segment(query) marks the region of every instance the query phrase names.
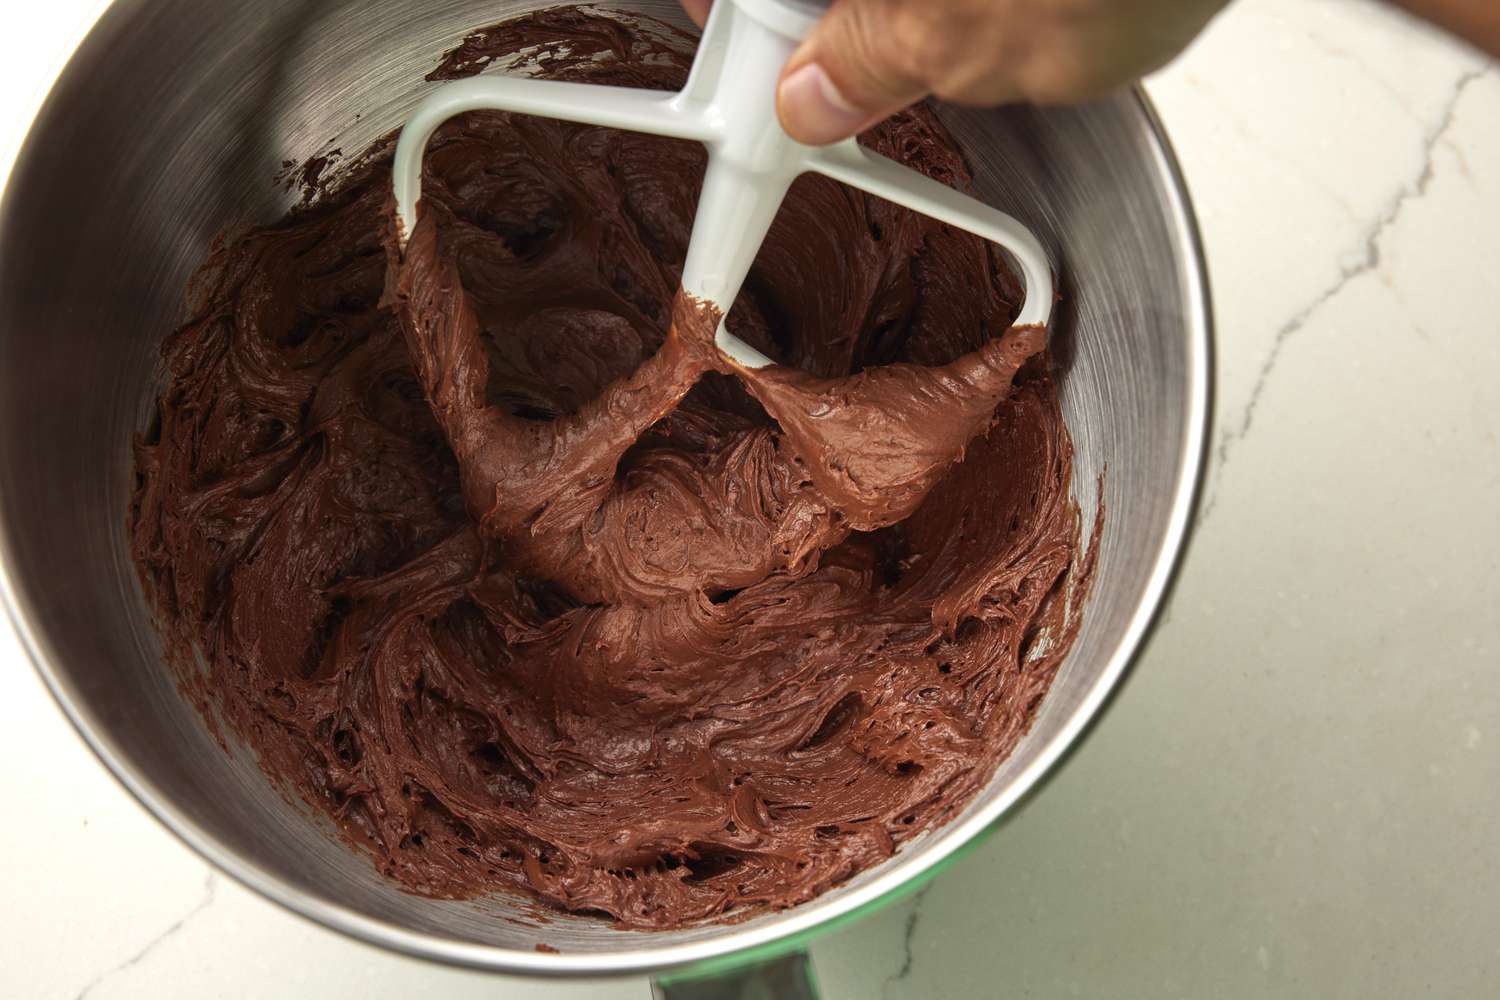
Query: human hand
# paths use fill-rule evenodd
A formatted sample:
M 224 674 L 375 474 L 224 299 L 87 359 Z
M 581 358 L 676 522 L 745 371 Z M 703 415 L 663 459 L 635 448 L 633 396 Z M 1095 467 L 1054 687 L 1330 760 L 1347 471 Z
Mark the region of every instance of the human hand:
M 819 146 L 852 136 L 885 117 L 929 95 L 963 104 L 992 105 L 1021 101 L 1047 104 L 1082 100 L 1122 86 L 1163 65 L 1184 47 L 1229 0 L 835 0 L 830 10 L 784 66 L 778 85 L 778 110 L 784 128 L 795 140 Z M 688 14 L 702 26 L 712 0 L 681 0 Z

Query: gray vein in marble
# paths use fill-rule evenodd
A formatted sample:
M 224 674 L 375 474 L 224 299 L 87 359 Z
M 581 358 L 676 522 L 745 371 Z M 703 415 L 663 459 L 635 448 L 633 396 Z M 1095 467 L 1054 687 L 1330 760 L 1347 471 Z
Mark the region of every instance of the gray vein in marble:
M 1435 171 L 1434 159 L 1437 148 L 1446 138 L 1454 123 L 1459 105 L 1468 89 L 1487 74 L 1487 68 L 1469 69 L 1459 75 L 1434 125 L 1427 130 L 1423 138 L 1421 166 L 1415 177 L 1403 183 L 1362 237 L 1358 254 L 1341 265 L 1339 273 L 1333 282 L 1280 326 L 1258 373 L 1238 423 L 1221 432 L 1215 454 L 1217 469 L 1222 470 L 1235 446 L 1248 435 L 1254 424 L 1255 412 L 1287 342 L 1302 330 L 1325 305 L 1338 296 L 1355 280 L 1378 270 L 1382 263 L 1381 242 L 1391 226 L 1397 222 L 1407 205 L 1425 195 L 1433 182 Z M 1200 523 L 1207 521 L 1217 505 L 1219 491 L 1216 485 L 1204 502 L 1198 518 Z
M 201 897 L 189 911 L 149 941 L 140 949 L 122 962 L 98 975 L 76 994 L 74 1000 L 84 1000 L 107 980 L 116 975 L 140 964 L 165 942 L 177 934 L 191 921 L 211 906 L 216 901 L 218 880 L 214 870 L 209 870 L 205 878 Z
M 913 896 L 911 911 L 906 920 L 903 937 L 903 958 L 901 966 L 883 981 L 882 998 L 893 997 L 893 990 L 910 976 L 914 960 L 913 951 L 914 935 L 921 918 L 921 904 L 935 883 L 929 883 Z

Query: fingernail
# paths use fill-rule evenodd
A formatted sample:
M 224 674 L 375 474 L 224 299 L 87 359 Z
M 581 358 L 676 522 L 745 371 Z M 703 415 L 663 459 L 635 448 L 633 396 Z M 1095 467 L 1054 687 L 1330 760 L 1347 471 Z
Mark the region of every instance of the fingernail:
M 781 82 L 778 95 L 778 108 L 783 126 L 794 139 L 809 145 L 824 145 L 856 135 L 872 116 L 855 106 L 845 98 L 823 68 L 815 62 L 797 68 Z

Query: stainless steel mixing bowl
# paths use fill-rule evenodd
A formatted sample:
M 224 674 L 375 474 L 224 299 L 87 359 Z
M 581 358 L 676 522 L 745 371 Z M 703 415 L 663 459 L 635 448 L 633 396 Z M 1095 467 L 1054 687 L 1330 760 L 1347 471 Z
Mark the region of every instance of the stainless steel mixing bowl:
M 621 932 L 593 919 L 557 915 L 543 928 L 509 918 L 534 906 L 517 900 L 443 901 L 405 895 L 331 835 L 329 824 L 276 792 L 243 746 L 223 753 L 164 667 L 126 546 L 132 432 L 144 426 L 158 383 L 158 345 L 178 318 L 186 280 L 225 226 L 275 219 L 294 198 L 273 181 L 281 165 L 337 147 L 351 153 L 398 126 L 427 87 L 421 78 L 466 31 L 545 4 L 524 0 L 116 0 L 74 55 L 33 126 L 0 207 L 0 542 L 5 596 L 16 625 L 47 683 L 97 755 L 147 808 L 211 862 L 266 896 L 336 929 L 413 954 L 511 972 L 595 974 L 666 968 L 787 947 L 828 922 L 892 897 L 988 830 L 1058 763 L 1107 701 L 1152 623 L 1178 562 L 1203 465 L 1210 396 L 1210 316 L 1203 264 L 1187 196 L 1163 133 L 1140 93 L 1066 111 L 944 109 L 941 115 L 969 151 L 981 196 L 1028 222 L 1054 252 L 1063 297 L 1056 327 L 1063 404 L 1076 449 L 1075 493 L 1091 524 L 1097 477 L 1104 473 L 1105 525 L 1086 622 L 1031 731 L 978 798 L 949 824 L 907 844 L 894 858 L 815 900 L 783 912 L 666 933 Z M 685 23 L 671 0 L 619 5 Z M 539 939 L 562 953 L 538 953 Z

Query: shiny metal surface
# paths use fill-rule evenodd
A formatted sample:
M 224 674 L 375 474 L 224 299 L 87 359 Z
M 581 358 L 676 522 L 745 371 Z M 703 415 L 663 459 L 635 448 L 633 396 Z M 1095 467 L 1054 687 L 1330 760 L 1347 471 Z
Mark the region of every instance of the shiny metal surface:
M 1175 569 L 1199 481 L 1209 414 L 1211 337 L 1206 283 L 1191 210 L 1165 141 L 1142 97 L 1127 94 L 1086 108 L 1053 112 L 948 110 L 943 116 L 971 153 L 983 197 L 1031 225 L 1054 254 L 1061 282 L 1057 340 L 1065 410 L 1077 449 L 1076 493 L 1088 519 L 1095 513 L 1095 481 L 1103 472 L 1107 518 L 1093 594 L 1080 637 L 1029 735 L 981 795 L 953 822 L 908 845 L 894 858 L 807 905 L 745 921 L 664 933 L 619 932 L 590 919 L 556 916 L 543 928 L 511 919 L 535 911 L 520 901 L 443 902 L 404 895 L 329 835 L 327 824 L 273 790 L 243 746 L 224 754 L 164 670 L 128 554 L 124 518 L 131 485 L 130 435 L 143 426 L 158 383 L 158 344 L 177 319 L 186 280 L 220 229 L 275 218 L 293 198 L 272 180 L 281 165 L 338 147 L 350 153 L 396 128 L 427 87 L 420 78 L 466 30 L 545 3 L 460 0 L 117 0 L 76 53 L 35 123 L 0 205 L 0 549 L 5 597 L 21 635 L 58 700 L 105 763 L 150 810 L 205 857 L 256 890 L 314 919 L 380 944 L 438 959 L 515 972 L 604 973 L 669 967 L 782 946 L 904 889 L 994 824 L 1065 754 L 1108 698 L 1150 625 Z M 682 21 L 673 1 L 623 5 Z M 539 939 L 561 949 L 561 956 L 534 951 Z

